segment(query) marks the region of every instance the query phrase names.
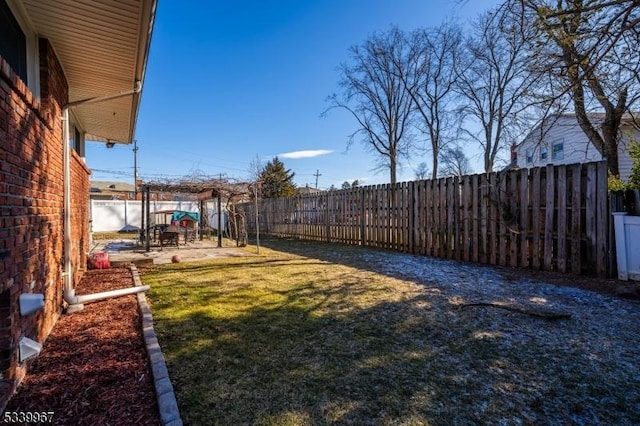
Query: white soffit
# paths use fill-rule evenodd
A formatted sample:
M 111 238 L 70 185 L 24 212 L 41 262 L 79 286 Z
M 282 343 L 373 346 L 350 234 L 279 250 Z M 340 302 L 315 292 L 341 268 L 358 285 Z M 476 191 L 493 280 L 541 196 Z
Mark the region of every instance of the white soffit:
M 157 0 L 23 0 L 24 7 L 37 35 L 49 40 L 63 67 L 69 86 L 69 103 L 91 98 L 109 96 L 134 90 L 136 80 L 143 83 Z M 109 140 L 129 144 L 133 138 L 140 98 L 138 94 L 105 101 L 74 106 L 74 115 L 90 140 Z

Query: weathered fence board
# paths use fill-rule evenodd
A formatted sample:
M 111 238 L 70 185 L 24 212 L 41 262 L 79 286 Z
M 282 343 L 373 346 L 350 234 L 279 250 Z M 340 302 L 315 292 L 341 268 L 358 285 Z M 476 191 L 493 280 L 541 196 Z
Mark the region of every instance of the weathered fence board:
M 511 196 L 510 215 L 507 230 L 509 237 L 510 235 L 509 254 L 509 265 L 512 267 L 518 267 L 518 253 L 519 241 L 521 234 L 517 232 L 514 228 L 517 213 L 520 205 L 518 186 L 518 180 L 521 174 L 515 173 L 510 175 L 509 188 L 509 195 Z
M 583 181 L 581 165 L 577 164 L 572 167 L 572 194 L 571 225 L 571 244 L 572 248 L 571 265 L 571 271 L 575 274 L 580 274 L 582 270 L 581 263 L 581 255 L 580 255 L 582 246 L 581 242 L 582 238 L 582 199 L 583 201 L 582 192 Z
M 596 192 L 598 199 L 596 205 L 597 212 L 596 245 L 596 253 L 597 267 L 596 276 L 606 276 L 608 268 L 607 256 L 608 236 L 607 234 L 609 230 L 608 225 L 610 218 L 608 206 L 608 195 L 607 191 L 608 181 L 608 170 L 605 162 L 601 162 L 596 164 L 597 185 Z
M 540 251 L 540 223 L 541 219 L 540 216 L 541 190 L 541 180 L 542 168 L 533 169 L 532 189 L 532 249 L 531 256 L 534 269 L 540 269 L 541 264 Z
M 557 268 L 559 272 L 566 272 L 567 258 L 567 182 L 566 175 L 567 171 L 566 166 L 559 166 L 557 169 Z
M 502 266 L 507 265 L 507 247 L 508 237 L 506 230 L 507 221 L 504 219 L 508 215 L 511 208 L 510 201 L 507 192 L 507 175 L 503 173 L 499 176 L 498 191 L 498 214 L 503 215 L 498 222 L 499 226 L 498 233 L 499 231 L 498 240 L 498 264 Z
M 552 270 L 553 266 L 552 262 L 554 253 L 553 247 L 554 229 L 555 192 L 556 182 L 554 179 L 554 168 L 551 164 L 546 167 L 546 187 L 545 196 L 546 200 L 545 209 L 545 219 L 544 242 L 544 252 L 543 261 L 545 270 Z
M 611 268 L 606 260 L 609 248 L 607 177 L 606 162 L 506 171 L 487 175 L 481 174 L 402 183 L 393 185 L 378 185 L 289 198 L 259 200 L 260 232 L 276 235 L 373 247 L 430 256 L 500 265 L 606 276 Z M 255 218 L 255 202 L 240 205 L 247 218 Z M 255 230 L 255 222 L 249 219 L 249 231 Z
M 526 268 L 530 266 L 531 255 L 530 244 L 530 232 L 531 228 L 530 215 L 530 177 L 527 169 L 522 169 L 519 174 L 520 174 L 520 222 L 519 226 L 520 236 L 520 265 Z
M 480 223 L 479 210 L 480 206 L 479 201 L 479 185 L 480 175 L 472 175 L 471 178 L 472 185 L 471 204 L 471 212 L 472 234 L 470 238 L 473 248 L 472 252 L 473 254 L 471 260 L 475 262 L 480 262 L 480 241 L 478 241 L 478 237 L 480 234 Z

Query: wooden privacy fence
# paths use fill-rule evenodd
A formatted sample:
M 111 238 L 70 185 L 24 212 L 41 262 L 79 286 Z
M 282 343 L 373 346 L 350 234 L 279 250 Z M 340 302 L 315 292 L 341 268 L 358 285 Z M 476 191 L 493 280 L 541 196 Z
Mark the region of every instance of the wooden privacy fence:
M 566 165 L 483 174 L 362 187 L 287 198 L 263 199 L 258 203 L 260 232 L 278 236 L 359 245 L 451 259 L 507 266 L 606 276 L 609 268 L 609 223 L 606 162 Z M 240 206 L 247 218 L 250 232 L 255 232 L 255 204 L 247 203 Z

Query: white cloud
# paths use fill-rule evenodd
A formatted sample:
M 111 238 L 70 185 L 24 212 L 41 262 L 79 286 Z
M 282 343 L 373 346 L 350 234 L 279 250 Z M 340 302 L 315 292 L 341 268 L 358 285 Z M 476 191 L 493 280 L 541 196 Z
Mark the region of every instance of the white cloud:
M 329 154 L 334 151 L 328 150 L 300 150 L 302 151 L 297 151 L 280 154 L 279 153 L 278 157 L 290 159 L 294 159 L 311 158 Z

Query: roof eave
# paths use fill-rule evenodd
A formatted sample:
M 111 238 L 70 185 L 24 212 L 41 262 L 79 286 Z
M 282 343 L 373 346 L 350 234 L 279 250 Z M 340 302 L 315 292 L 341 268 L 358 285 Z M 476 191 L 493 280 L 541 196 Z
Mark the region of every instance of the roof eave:
M 77 126 L 87 134 L 85 139 L 127 144 L 133 142 L 142 93 L 134 90 L 144 82 L 157 5 L 157 0 L 123 0 L 118 3 L 80 0 L 22 0 L 23 7 L 26 12 L 35 35 L 49 40 L 64 71 L 69 88 L 69 102 L 73 107 Z M 108 98 L 113 95 L 127 92 L 124 98 L 95 101 L 85 105 L 84 101 L 97 98 Z

